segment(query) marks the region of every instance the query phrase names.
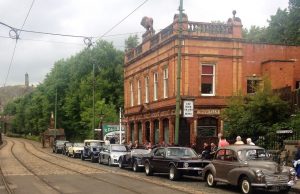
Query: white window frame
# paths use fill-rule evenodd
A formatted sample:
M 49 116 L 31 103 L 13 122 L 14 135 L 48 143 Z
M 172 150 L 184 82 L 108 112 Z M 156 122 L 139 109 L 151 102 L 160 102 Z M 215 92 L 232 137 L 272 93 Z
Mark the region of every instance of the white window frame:
M 137 104 L 140 105 L 141 103 L 141 82 L 139 79 L 137 82 L 138 87 L 138 91 L 137 96 L 138 94 L 137 98 L 138 96 L 138 100 Z
M 156 71 L 153 75 L 153 100 L 156 101 L 158 100 L 158 74 Z
M 146 76 L 145 79 L 145 103 L 149 103 L 149 76 Z
M 130 106 L 134 106 L 134 95 L 133 86 L 133 82 L 130 82 Z
M 163 90 L 164 98 L 168 98 L 168 68 L 165 68 L 163 71 L 163 89 L 164 91 Z
M 212 93 L 210 94 L 203 94 L 201 90 L 201 96 L 215 96 L 216 92 L 215 91 L 215 74 L 216 64 L 212 64 L 206 63 L 205 64 L 201 64 L 201 79 L 200 77 L 201 82 L 200 87 L 200 91 L 202 88 L 202 76 L 205 75 L 210 75 L 210 76 L 212 75 L 213 77 L 213 81 L 212 85 L 213 83 L 212 89 Z M 213 74 L 204 74 L 202 72 L 202 67 L 205 66 L 212 66 L 213 68 Z

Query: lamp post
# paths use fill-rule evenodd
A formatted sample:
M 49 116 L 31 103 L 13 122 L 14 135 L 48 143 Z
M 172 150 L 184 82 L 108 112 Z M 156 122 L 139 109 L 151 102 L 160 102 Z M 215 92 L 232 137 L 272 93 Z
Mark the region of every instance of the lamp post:
M 99 125 L 100 132 L 99 135 L 99 140 L 103 140 L 103 126 L 102 121 L 103 123 L 104 114 L 102 113 L 102 109 L 99 115 L 100 120 Z

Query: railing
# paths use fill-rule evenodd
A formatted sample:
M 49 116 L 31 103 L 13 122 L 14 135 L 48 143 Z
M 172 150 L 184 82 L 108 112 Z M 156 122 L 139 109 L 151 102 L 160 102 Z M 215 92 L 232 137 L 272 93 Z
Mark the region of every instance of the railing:
M 211 34 L 232 34 L 233 30 L 232 29 L 232 25 L 216 23 L 212 23 L 194 22 L 188 22 L 188 32 L 208 33 Z

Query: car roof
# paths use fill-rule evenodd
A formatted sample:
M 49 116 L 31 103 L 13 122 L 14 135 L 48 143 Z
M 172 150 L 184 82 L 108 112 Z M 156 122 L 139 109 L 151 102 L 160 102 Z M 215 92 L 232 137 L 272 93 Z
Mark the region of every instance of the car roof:
M 104 141 L 102 140 L 84 140 L 84 142 L 100 142 L 104 143 Z
M 265 149 L 263 148 L 258 146 L 252 145 L 231 145 L 227 146 L 219 148 L 220 149 L 230 149 L 236 151 L 244 150 L 253 149 Z

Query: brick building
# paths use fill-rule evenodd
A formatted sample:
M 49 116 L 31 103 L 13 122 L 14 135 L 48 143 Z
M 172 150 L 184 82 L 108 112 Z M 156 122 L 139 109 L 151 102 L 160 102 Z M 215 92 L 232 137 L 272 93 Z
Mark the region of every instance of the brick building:
M 188 21 L 188 17 L 184 13 L 183 22 L 181 69 L 181 83 L 180 87 L 181 105 L 185 102 L 193 104 L 193 112 L 192 117 L 183 117 L 181 112 L 179 132 L 179 145 L 187 145 L 198 142 L 198 146 L 202 141 L 215 141 L 218 132 L 222 132 L 224 123 L 220 117 L 220 113 L 226 106 L 226 98 L 241 92 L 245 94 L 254 92 L 254 87 L 265 76 L 269 77 L 273 88 L 279 88 L 289 86 L 294 89 L 299 87 L 300 79 L 300 47 L 268 44 L 257 44 L 245 42 L 242 37 L 242 21 L 234 15 L 225 24 L 196 22 Z M 159 143 L 163 141 L 170 144 L 174 143 L 176 95 L 176 85 L 179 33 L 178 15 L 174 15 L 174 22 L 156 34 L 149 28 L 143 36 L 143 42 L 135 48 L 126 52 L 124 71 L 125 119 L 127 123 L 126 131 L 127 135 L 127 141 L 139 140 L 140 144 L 146 142 Z

